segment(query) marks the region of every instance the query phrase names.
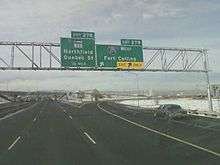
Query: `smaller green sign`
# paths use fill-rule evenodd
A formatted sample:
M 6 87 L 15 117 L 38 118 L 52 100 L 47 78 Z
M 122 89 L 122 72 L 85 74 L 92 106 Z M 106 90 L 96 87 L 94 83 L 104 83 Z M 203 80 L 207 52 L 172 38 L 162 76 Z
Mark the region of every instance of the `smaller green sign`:
M 95 41 L 90 39 L 80 40 L 82 39 L 65 38 L 61 38 L 60 42 L 61 46 L 61 62 L 63 67 L 95 67 L 96 62 L 95 57 Z
M 76 31 L 72 31 L 71 34 L 71 38 L 78 39 L 95 39 L 95 33 L 93 32 L 84 32 Z
M 121 39 L 121 45 L 124 46 L 142 46 L 142 40 L 136 39 Z

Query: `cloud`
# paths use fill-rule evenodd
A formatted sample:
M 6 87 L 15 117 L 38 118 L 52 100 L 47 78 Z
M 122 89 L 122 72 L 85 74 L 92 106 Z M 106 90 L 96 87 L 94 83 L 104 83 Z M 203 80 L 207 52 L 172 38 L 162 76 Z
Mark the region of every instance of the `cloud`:
M 204 47 L 210 50 L 211 63 L 213 71 L 220 71 L 218 62 L 220 50 L 218 46 L 220 43 L 220 37 L 219 33 L 220 25 L 218 14 L 220 10 L 220 4 L 218 0 L 151 0 L 66 0 L 62 1 L 54 0 L 22 0 L 16 1 L 0 0 L 0 40 L 19 41 L 42 41 L 59 42 L 59 37 L 70 37 L 70 30 L 95 31 L 97 36 L 96 42 L 101 43 L 111 43 L 118 44 L 121 38 L 140 38 L 144 40 L 145 45 L 152 46 L 198 47 Z M 81 83 L 88 87 L 92 87 L 98 84 L 106 83 L 103 87 L 108 88 L 108 83 L 113 82 L 111 87 L 123 85 L 117 78 L 121 74 L 108 74 L 107 78 L 100 74 L 97 80 L 91 81 L 89 86 L 85 80 L 94 78 L 95 73 L 85 73 L 75 74 L 64 72 L 50 73 L 43 73 L 41 72 L 33 74 L 25 72 L 23 75 L 15 71 L 10 78 L 6 73 L 1 76 L 2 81 L 6 79 L 19 81 L 21 85 L 25 79 L 29 79 L 32 83 L 40 79 L 53 84 L 54 88 L 58 87 L 54 84 L 61 84 L 65 81 L 70 82 L 67 77 L 75 77 L 82 79 Z M 0 47 L 1 55 L 9 61 L 10 54 L 6 55 Z M 16 56 L 17 60 L 22 63 L 27 62 L 20 56 Z
M 1 31 L 0 34 L 4 40 L 4 38 L 14 39 L 14 38 L 30 40 L 32 39 L 53 40 L 58 40 L 60 35 L 66 35 L 71 29 L 90 30 L 98 32 L 101 35 L 111 35 L 114 39 L 120 34 L 139 33 L 139 35 L 154 32 L 160 35 L 163 29 L 171 28 L 171 30 L 176 27 L 173 31 L 179 28 L 183 28 L 182 20 L 184 22 L 190 19 L 191 16 L 197 13 L 212 12 L 219 10 L 220 4 L 208 1 L 175 0 L 177 1 L 169 0 L 89 0 L 64 0 L 66 1 L 49 0 L 45 1 L 41 0 L 36 1 L 32 0 L 27 1 L 25 0 L 16 1 L 12 3 L 10 1 L 2 0 L 3 2 L 0 6 L 0 17 L 1 21 L 0 26 Z M 160 24 L 163 26 L 158 26 Z

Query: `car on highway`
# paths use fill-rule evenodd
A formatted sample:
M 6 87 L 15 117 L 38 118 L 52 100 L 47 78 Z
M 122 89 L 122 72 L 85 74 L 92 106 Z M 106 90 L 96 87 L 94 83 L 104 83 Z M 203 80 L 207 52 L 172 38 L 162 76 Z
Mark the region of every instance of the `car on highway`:
M 186 117 L 187 115 L 187 111 L 183 109 L 180 105 L 172 104 L 162 104 L 164 105 L 160 105 L 159 108 L 157 108 L 154 114 L 154 117 L 165 118 L 169 118 L 169 119 L 173 118 L 177 118 Z

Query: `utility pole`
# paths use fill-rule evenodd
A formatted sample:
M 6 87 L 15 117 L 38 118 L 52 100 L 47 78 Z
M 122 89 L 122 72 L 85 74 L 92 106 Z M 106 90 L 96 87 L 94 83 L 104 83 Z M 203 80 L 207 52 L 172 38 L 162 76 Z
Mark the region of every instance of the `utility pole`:
M 136 78 L 136 83 L 137 97 L 137 111 L 139 111 L 140 107 L 139 93 L 139 89 L 140 91 L 139 86 L 139 78 L 137 73 L 129 72 L 130 74 L 134 74 Z

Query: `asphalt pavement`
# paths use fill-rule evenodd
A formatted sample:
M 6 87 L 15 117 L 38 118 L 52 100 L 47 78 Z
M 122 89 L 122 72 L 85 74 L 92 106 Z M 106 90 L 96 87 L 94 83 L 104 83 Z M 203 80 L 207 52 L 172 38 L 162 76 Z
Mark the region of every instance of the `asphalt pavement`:
M 174 121 L 160 120 L 154 118 L 152 112 L 143 112 L 138 110 L 134 110 L 112 103 L 105 102 L 84 104 L 83 106 L 73 105 L 55 101 L 43 101 L 39 102 L 34 102 L 18 111 L 12 115 L 0 120 L 0 165 L 144 165 L 148 164 L 161 165 L 177 165 L 220 165 L 220 130 L 218 126 L 220 121 L 213 121 L 214 129 L 210 126 L 196 125 L 195 122 L 190 122 L 186 120 Z

